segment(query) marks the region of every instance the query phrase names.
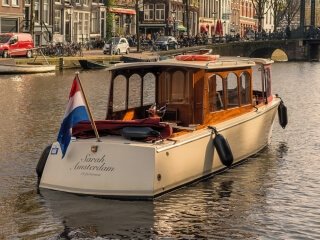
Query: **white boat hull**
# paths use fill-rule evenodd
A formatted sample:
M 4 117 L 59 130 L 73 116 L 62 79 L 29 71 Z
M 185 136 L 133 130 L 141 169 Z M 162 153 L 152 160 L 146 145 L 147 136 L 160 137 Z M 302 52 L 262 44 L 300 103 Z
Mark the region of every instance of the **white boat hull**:
M 61 160 L 61 153 L 58 143 L 54 143 L 46 163 L 39 186 L 43 188 L 75 193 L 114 197 L 123 197 L 152 198 L 191 182 L 215 173 L 226 168 L 221 162 L 213 144 L 214 135 L 210 129 L 201 129 L 175 138 L 176 142 L 172 141 L 166 141 L 157 144 L 128 141 L 120 136 L 108 136 L 103 138 L 99 143 L 95 139 L 77 140 L 71 142 L 65 157 Z M 280 100 L 275 98 L 272 103 L 262 107 L 257 111 L 253 111 L 222 123 L 215 126 L 219 132 L 228 140 L 234 157 L 234 164 L 256 153 L 269 143 L 273 124 Z M 91 146 L 98 146 L 96 154 L 91 151 Z
M 24 73 L 42 73 L 54 71 L 56 70 L 56 66 L 54 65 L 45 65 L 37 64 L 33 65 L 33 64 L 24 65 L 0 64 L 0 74 L 6 73 L 5 74 Z

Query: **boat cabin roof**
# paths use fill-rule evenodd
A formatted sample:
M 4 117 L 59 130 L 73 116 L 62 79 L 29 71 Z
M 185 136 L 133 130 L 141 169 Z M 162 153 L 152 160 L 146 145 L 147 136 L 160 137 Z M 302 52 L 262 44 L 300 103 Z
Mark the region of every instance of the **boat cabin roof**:
M 163 67 L 167 66 L 184 67 L 202 69 L 209 70 L 235 68 L 239 68 L 250 67 L 256 65 L 256 63 L 265 65 L 273 63 L 273 61 L 269 59 L 255 58 L 233 57 L 221 57 L 214 61 L 186 61 L 176 60 L 175 58 L 171 59 L 164 60 L 156 62 L 144 62 L 126 63 L 116 64 L 108 69 L 111 70 L 115 70 L 122 69 L 139 67 L 140 68 L 151 66 L 156 66 Z

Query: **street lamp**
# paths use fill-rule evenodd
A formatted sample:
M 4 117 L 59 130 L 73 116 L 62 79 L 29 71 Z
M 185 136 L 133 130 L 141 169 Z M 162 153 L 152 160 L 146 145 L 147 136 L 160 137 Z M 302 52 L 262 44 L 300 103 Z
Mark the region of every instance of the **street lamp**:
M 213 19 L 215 20 L 216 18 L 217 12 L 212 12 Z
M 235 36 L 235 23 L 233 22 L 231 23 L 231 27 L 230 31 L 232 36 Z
M 186 17 L 187 33 L 188 38 L 190 37 L 190 33 L 189 18 L 189 13 L 190 15 L 189 10 L 189 0 L 185 0 L 185 11 L 187 15 Z
M 216 21 L 216 17 L 218 13 L 219 12 L 214 11 L 216 12 L 212 12 L 212 15 L 214 27 L 214 32 L 212 28 L 211 27 L 211 31 L 212 43 L 214 43 L 216 39 L 215 38 L 216 26 L 217 28 L 216 24 L 215 19 Z
M 68 31 L 66 35 L 67 39 L 65 39 L 71 43 L 72 39 L 72 20 L 73 8 L 69 8 L 65 10 L 67 11 L 66 12 L 68 16 L 68 22 L 65 23 L 68 23 L 68 28 L 66 25 L 66 31 Z
M 139 27 L 140 29 L 139 22 L 139 0 L 136 0 L 135 6 L 136 14 L 136 29 L 137 45 L 137 52 L 141 51 L 140 50 L 140 34 Z
M 173 34 L 175 37 L 176 33 L 175 35 L 176 29 L 175 29 L 176 15 L 176 11 L 172 10 L 174 11 L 171 11 L 171 15 L 173 20 Z

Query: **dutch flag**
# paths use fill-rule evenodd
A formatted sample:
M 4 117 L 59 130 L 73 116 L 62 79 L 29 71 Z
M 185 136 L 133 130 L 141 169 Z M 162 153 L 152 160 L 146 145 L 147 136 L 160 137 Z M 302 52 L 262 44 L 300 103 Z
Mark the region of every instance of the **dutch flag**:
M 89 120 L 89 117 L 87 112 L 86 105 L 78 80 L 77 75 L 73 82 L 69 97 L 69 99 L 65 114 L 60 129 L 57 140 L 59 142 L 62 153 L 62 159 L 66 152 L 71 139 L 72 131 L 72 127 L 78 123 L 82 121 Z

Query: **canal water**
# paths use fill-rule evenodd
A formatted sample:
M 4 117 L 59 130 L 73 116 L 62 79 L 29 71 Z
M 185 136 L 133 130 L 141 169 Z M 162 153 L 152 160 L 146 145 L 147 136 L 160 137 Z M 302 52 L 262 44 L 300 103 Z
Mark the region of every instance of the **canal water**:
M 273 67 L 273 91 L 281 96 L 288 108 L 289 116 L 289 123 L 286 129 L 282 129 L 277 122 L 274 127 L 271 145 L 239 166 L 205 181 L 197 183 L 161 197 L 153 202 L 147 201 L 125 201 L 109 200 L 50 191 L 37 192 L 35 167 L 42 151 L 48 144 L 55 140 L 66 105 L 69 92 L 75 71 L 66 71 L 59 73 L 28 75 L 0 75 L 0 195 L 0 239 L 201 239 L 320 239 L 320 233 L 320 176 L 319 171 L 320 157 L 320 63 L 276 63 Z M 105 114 L 107 84 L 105 80 L 105 70 L 90 72 L 81 72 L 80 76 L 89 99 L 89 104 L 96 106 L 92 109 L 95 118 L 103 118 Z

